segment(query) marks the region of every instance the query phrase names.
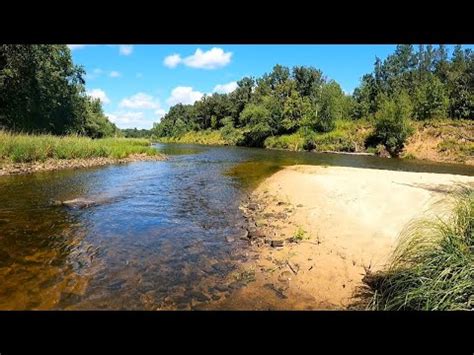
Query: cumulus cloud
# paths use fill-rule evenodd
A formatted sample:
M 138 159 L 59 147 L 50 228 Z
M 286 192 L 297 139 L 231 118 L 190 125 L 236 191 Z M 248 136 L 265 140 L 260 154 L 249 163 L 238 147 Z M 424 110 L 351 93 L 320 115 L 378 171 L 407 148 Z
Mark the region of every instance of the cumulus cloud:
M 159 118 L 161 119 L 166 113 L 167 112 L 163 109 L 159 109 L 155 111 L 155 115 Z
M 175 68 L 182 60 L 180 55 L 178 54 L 174 54 L 166 57 L 163 62 L 165 66 L 169 67 L 170 68 Z
M 204 51 L 198 48 L 193 55 L 183 58 L 178 54 L 174 54 L 166 57 L 164 60 L 164 65 L 168 67 L 173 68 L 179 64 L 183 64 L 189 67 L 195 68 L 206 69 L 216 69 L 225 66 L 231 62 L 232 52 L 226 52 L 221 48 L 215 47 L 207 51 Z
M 238 87 L 237 82 L 233 81 L 226 84 L 219 84 L 214 87 L 213 92 L 218 93 L 225 94 L 229 93 L 233 91 Z
M 160 105 L 159 101 L 152 96 L 141 92 L 124 99 L 120 102 L 119 107 L 125 108 L 138 109 L 160 109 Z
M 131 54 L 132 54 L 133 50 L 133 46 L 131 45 L 120 45 L 119 47 L 119 51 L 120 55 L 124 55 L 127 56 Z
M 87 92 L 87 95 L 100 100 L 103 104 L 107 104 L 110 103 L 110 99 L 109 99 L 104 91 L 100 89 L 92 89 L 92 90 Z
M 121 75 L 121 73 L 117 71 L 111 71 L 109 74 L 109 76 L 113 78 L 120 77 Z
M 184 64 L 190 67 L 196 68 L 209 69 L 213 69 L 217 68 L 222 67 L 230 63 L 232 52 L 224 52 L 224 50 L 220 48 L 215 47 L 210 50 L 204 52 L 199 47 L 194 54 L 190 56 L 183 59 Z
M 146 117 L 144 112 L 124 111 L 119 111 L 112 113 L 105 113 L 109 120 L 114 123 L 120 128 L 129 128 L 148 129 L 152 128 L 154 122 L 156 122 L 156 117 Z
M 186 104 L 192 104 L 196 101 L 200 100 L 204 94 L 198 91 L 194 91 L 192 87 L 179 86 L 173 89 L 171 93 L 171 96 L 167 99 L 167 103 L 171 106 L 179 103 Z

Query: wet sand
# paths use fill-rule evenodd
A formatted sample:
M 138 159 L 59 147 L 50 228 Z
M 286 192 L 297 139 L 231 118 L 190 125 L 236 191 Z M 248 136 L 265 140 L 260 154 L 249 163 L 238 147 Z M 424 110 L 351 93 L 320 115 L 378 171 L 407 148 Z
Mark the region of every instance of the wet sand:
M 474 184 L 474 177 L 459 175 L 409 172 L 341 167 L 327 167 L 298 165 L 283 169 L 261 183 L 251 196 L 248 204 L 242 207 L 249 219 L 255 221 L 258 237 L 250 240 L 254 245 L 253 252 L 258 256 L 256 260 L 242 265 L 242 272 L 252 276 L 253 281 L 224 300 L 211 304 L 206 309 L 344 309 L 354 302 L 353 296 L 367 269 L 374 271 L 384 266 L 396 245 L 399 233 L 409 221 L 431 210 L 459 183 Z M 287 241 L 299 231 L 303 239 L 296 243 Z M 286 240 L 283 247 L 272 247 L 272 240 Z
M 166 160 L 165 156 L 161 154 L 152 155 L 140 154 L 133 154 L 125 158 L 118 159 L 106 157 L 100 157 L 80 159 L 49 159 L 43 162 L 20 163 L 2 162 L 0 160 L 0 176 L 27 174 L 43 171 L 53 171 L 65 169 L 72 169 L 96 167 L 113 164 L 121 164 L 138 161 L 147 161 Z

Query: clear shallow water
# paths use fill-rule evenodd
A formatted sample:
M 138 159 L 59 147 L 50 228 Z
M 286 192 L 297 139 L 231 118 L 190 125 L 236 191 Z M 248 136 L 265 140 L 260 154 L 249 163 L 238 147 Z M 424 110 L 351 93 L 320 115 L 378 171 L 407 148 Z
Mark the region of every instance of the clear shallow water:
M 415 161 L 403 161 L 366 156 L 303 153 L 231 147 L 210 147 L 194 145 L 158 144 L 157 148 L 171 158 L 166 162 L 141 162 L 91 169 L 39 173 L 23 176 L 0 177 L 0 309 L 189 309 L 228 295 L 242 284 L 229 281 L 229 276 L 247 256 L 246 243 L 238 239 L 243 233 L 243 218 L 238 208 L 241 199 L 247 190 L 284 165 L 299 164 L 319 164 L 474 175 L 474 168 L 460 165 L 438 164 Z M 50 200 L 68 200 L 79 197 L 98 200 L 98 205 L 80 209 L 52 205 Z

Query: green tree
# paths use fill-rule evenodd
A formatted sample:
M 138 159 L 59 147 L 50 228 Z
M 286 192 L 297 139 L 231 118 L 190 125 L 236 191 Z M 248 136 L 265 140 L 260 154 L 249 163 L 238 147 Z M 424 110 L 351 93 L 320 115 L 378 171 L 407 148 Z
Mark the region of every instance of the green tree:
M 319 112 L 316 113 L 316 119 L 313 127 L 316 131 L 323 132 L 328 132 L 334 129 L 335 125 L 335 121 L 342 118 L 344 102 L 344 94 L 339 85 L 335 81 L 331 81 L 322 87 L 321 97 L 319 106 L 320 106 Z
M 292 74 L 296 84 L 296 90 L 298 91 L 299 95 L 303 97 L 307 96 L 311 96 L 321 88 L 325 81 L 325 80 L 321 71 L 313 67 L 297 66 L 293 68 Z
M 403 149 L 405 143 L 409 136 L 412 134 L 413 130 L 409 122 L 409 119 L 412 113 L 412 106 L 408 94 L 405 92 L 396 93 L 392 98 L 385 97 L 381 102 L 381 106 L 376 115 L 377 120 L 376 122 L 374 135 L 377 141 L 383 144 L 392 156 L 398 156 Z
M 275 130 L 274 126 L 272 124 L 271 112 L 262 104 L 251 104 L 253 103 L 247 105 L 240 115 L 240 121 L 244 123 L 248 128 L 246 132 L 244 132 L 244 137 L 246 145 L 255 146 L 262 146 L 265 139 L 274 134 Z
M 82 67 L 74 65 L 69 48 L 65 45 L 33 45 L 0 45 L 0 126 L 11 130 L 35 133 L 42 133 L 65 134 L 70 133 L 89 134 L 95 138 L 118 133 L 117 128 L 104 116 L 99 102 L 92 101 L 85 93 L 84 78 L 85 72 Z
M 449 100 L 444 87 L 440 80 L 434 74 L 429 74 L 426 79 L 415 88 L 413 103 L 414 105 L 414 117 L 417 119 L 428 119 L 437 117 L 442 118 L 446 117 L 448 108 Z

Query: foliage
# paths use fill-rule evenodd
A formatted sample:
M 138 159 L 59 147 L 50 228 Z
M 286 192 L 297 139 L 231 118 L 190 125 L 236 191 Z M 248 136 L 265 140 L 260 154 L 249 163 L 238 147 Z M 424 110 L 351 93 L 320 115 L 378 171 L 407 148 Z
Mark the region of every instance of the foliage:
M 6 129 L 16 132 L 61 134 L 74 133 L 96 137 L 112 136 L 120 133 L 115 125 L 111 123 L 103 113 L 100 102 L 86 95 L 84 78 L 85 72 L 83 68 L 73 64 L 69 48 L 65 45 L 5 45 L 0 45 L 0 128 Z
M 472 187 L 462 187 L 454 196 L 453 211 L 435 218 L 427 218 L 415 221 L 408 225 L 402 233 L 399 244 L 387 269 L 366 276 L 364 280 L 368 287 L 366 295 L 371 297 L 368 307 L 375 310 L 472 310 L 474 306 L 474 194 Z
M 222 135 L 220 131 L 214 130 L 205 130 L 203 131 L 193 131 L 187 132 L 181 136 L 169 137 L 160 137 L 156 140 L 163 143 L 177 143 L 196 144 L 219 145 L 227 145 L 231 144 Z
M 266 138 L 274 133 L 274 126 L 272 125 L 271 112 L 262 104 L 248 104 L 241 113 L 239 121 L 248 128 L 244 132 L 244 140 L 247 146 L 261 146 Z
M 297 230 L 293 236 L 293 240 L 294 240 L 298 242 L 303 241 L 301 240 L 309 239 L 308 235 L 307 237 L 307 233 L 300 225 Z
M 371 132 L 371 124 L 363 120 L 350 121 L 346 120 L 338 120 L 334 122 L 335 128 L 332 132 L 319 133 L 314 131 L 307 127 L 300 128 L 297 132 L 290 135 L 273 136 L 266 139 L 263 145 L 267 148 L 279 149 L 317 151 L 344 151 L 351 152 L 363 150 L 367 138 Z
M 271 71 L 258 78 L 246 77 L 239 81 L 236 89 L 228 94 L 215 94 L 207 96 L 191 105 L 175 105 L 152 130 L 157 137 L 181 137 L 186 131 L 219 130 L 229 144 L 253 146 L 263 146 L 280 149 L 307 150 L 341 150 L 351 151 L 360 149 L 363 143 L 348 132 L 341 133 L 336 126 L 341 121 L 361 120 L 377 125 L 377 135 L 372 135 L 366 143 L 369 148 L 381 143 L 395 156 L 399 154 L 410 132 L 408 120 L 432 120 L 445 117 L 474 119 L 474 53 L 458 45 L 450 56 L 445 46 L 426 46 L 400 45 L 385 60 L 375 59 L 373 72 L 363 76 L 360 84 L 351 95 L 345 94 L 338 83 L 325 77 L 321 71 L 313 67 L 297 66 L 290 68 L 276 64 Z
M 399 156 L 408 137 L 412 134 L 413 130 L 409 122 L 412 109 L 411 103 L 407 94 L 403 92 L 401 92 L 391 99 L 390 98 L 386 98 L 382 101 L 380 109 L 376 114 L 377 120 L 375 126 L 374 136 L 378 142 L 383 144 L 392 156 Z
M 234 122 L 233 117 L 229 116 L 224 118 L 221 122 L 222 122 L 223 126 L 221 129 L 221 133 L 222 137 L 228 144 L 235 145 L 241 145 L 244 139 L 244 136 L 241 130 L 234 127 Z
M 145 139 L 110 138 L 94 139 L 72 135 L 68 136 L 40 135 L 16 134 L 0 131 L 0 161 L 6 161 L 17 163 L 41 161 L 48 159 L 68 159 L 102 157 L 124 158 L 132 154 L 145 154 L 152 155 L 157 154 L 157 150 L 151 147 L 149 141 Z

